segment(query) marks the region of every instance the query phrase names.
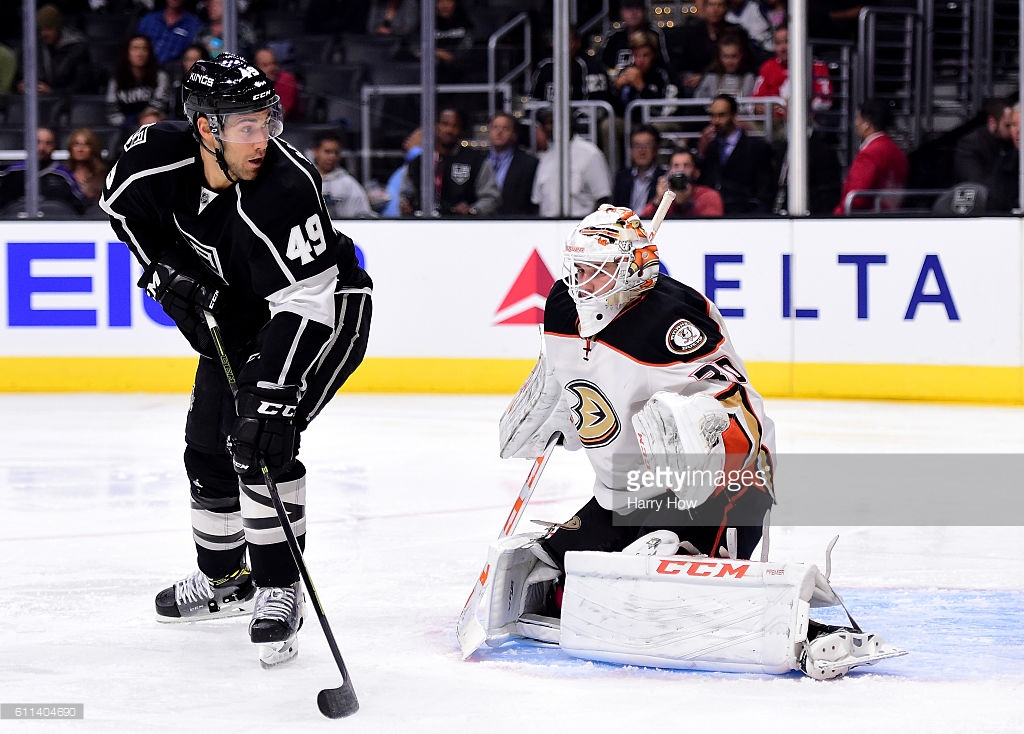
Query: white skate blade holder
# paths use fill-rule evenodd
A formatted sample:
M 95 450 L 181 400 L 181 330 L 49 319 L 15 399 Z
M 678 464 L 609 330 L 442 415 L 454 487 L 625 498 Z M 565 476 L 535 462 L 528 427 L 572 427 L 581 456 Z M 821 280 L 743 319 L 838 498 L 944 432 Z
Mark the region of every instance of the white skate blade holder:
M 260 665 L 265 669 L 271 669 L 296 657 L 298 651 L 297 634 L 294 634 L 286 640 L 278 642 L 256 643 L 259 650 Z

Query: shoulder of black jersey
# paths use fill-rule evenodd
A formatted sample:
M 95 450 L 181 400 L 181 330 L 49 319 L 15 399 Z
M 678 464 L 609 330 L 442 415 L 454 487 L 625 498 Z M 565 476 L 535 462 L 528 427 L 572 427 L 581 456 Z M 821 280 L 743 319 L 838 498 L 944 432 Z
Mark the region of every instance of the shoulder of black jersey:
M 136 174 L 172 168 L 198 159 L 200 155 L 199 145 L 193 136 L 188 123 L 179 121 L 163 121 L 140 128 L 125 141 L 115 167 L 113 180 L 122 181 Z
M 656 286 L 624 311 L 597 335 L 596 339 L 637 361 L 645 364 L 666 365 L 697 360 L 718 349 L 724 340 L 723 332 L 711 314 L 711 302 L 697 290 L 663 274 L 659 278 Z
M 557 335 L 578 337 L 579 333 L 577 323 L 578 317 L 575 304 L 568 292 L 567 285 L 561 280 L 556 280 L 549 293 L 546 302 L 544 312 L 544 332 Z
M 257 222 L 287 220 L 293 224 L 305 222 L 314 213 L 328 217 L 321 195 L 322 183 L 316 168 L 292 146 L 276 138 L 270 141 L 260 174 L 255 180 L 240 182 L 244 210 Z

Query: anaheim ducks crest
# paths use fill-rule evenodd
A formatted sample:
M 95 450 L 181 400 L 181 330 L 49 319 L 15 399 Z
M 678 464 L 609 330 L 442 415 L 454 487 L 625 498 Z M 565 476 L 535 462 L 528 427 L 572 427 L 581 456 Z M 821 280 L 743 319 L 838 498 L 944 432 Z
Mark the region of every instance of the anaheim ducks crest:
M 688 354 L 696 350 L 706 342 L 707 336 L 689 320 L 681 319 L 671 325 L 666 335 L 666 346 L 672 352 L 682 355 Z
M 586 448 L 598 448 L 608 445 L 620 434 L 621 423 L 609 400 L 596 385 L 586 380 L 575 380 L 568 383 L 565 387 L 572 397 L 569 404 L 571 419 L 578 432 L 582 445 Z

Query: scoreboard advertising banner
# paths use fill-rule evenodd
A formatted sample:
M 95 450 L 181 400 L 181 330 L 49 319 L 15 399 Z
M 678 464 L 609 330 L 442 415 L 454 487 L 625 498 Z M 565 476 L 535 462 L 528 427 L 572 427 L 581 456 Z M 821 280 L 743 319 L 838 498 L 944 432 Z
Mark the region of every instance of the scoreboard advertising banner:
M 756 385 L 768 396 L 954 400 L 1001 403 L 1024 403 L 1024 310 L 1020 219 L 912 220 L 738 220 L 666 221 L 657 237 L 664 272 L 701 290 L 719 306 Z M 529 371 L 540 347 L 539 329 L 547 290 L 562 273 L 560 247 L 574 221 L 338 221 L 337 227 L 356 241 L 363 264 L 374 280 L 374 310 L 368 354 L 346 391 L 514 393 Z M 173 392 L 189 390 L 196 357 L 158 306 L 135 285 L 142 270 L 105 222 L 1 222 L 0 227 L 0 391 L 106 391 Z

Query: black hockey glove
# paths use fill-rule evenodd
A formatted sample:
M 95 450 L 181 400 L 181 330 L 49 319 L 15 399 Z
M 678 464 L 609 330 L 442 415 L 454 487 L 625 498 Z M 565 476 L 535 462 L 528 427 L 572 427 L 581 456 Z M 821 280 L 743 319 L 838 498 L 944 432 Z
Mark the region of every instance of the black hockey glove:
M 204 309 L 216 313 L 219 305 L 220 293 L 216 288 L 203 282 L 198 278 L 180 270 L 166 259 L 150 263 L 138 283 L 154 300 L 158 302 L 193 347 L 203 355 L 216 357 L 214 346 L 203 313 Z
M 228 440 L 228 448 L 232 455 L 234 468 L 239 475 L 249 474 L 257 470 L 257 459 L 262 456 L 270 471 L 287 468 L 295 459 L 298 448 L 298 431 L 294 424 L 299 391 L 297 386 L 281 386 L 262 383 L 240 387 L 236 397 L 237 417 Z

